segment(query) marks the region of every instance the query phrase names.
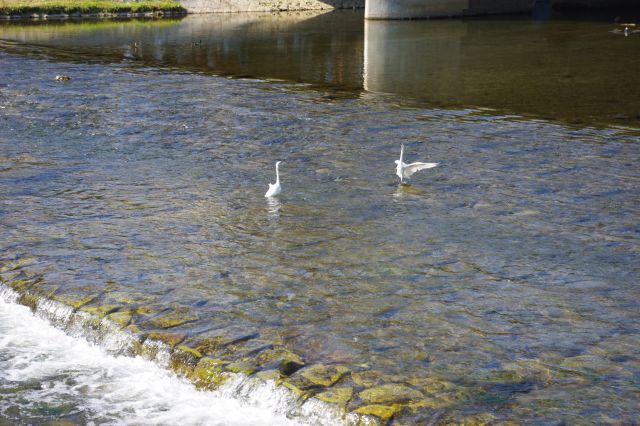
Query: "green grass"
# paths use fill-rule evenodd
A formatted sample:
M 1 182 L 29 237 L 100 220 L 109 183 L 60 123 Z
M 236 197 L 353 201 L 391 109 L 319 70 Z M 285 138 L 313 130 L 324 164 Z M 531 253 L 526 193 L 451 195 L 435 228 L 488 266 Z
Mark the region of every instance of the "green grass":
M 135 13 L 154 12 L 158 11 L 169 12 L 185 12 L 185 10 L 177 1 L 158 0 L 121 1 L 115 0 L 0 0 L 0 14 L 9 15 L 50 14 L 70 14 L 79 13 L 83 14 L 98 13 L 122 13 L 126 12 Z

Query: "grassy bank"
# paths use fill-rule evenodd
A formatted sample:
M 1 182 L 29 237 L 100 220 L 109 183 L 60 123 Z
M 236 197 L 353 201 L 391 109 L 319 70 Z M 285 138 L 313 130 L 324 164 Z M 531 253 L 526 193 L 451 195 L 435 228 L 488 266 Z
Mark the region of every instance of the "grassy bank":
M 108 13 L 112 14 L 119 13 L 134 13 L 163 12 L 184 13 L 185 9 L 176 1 L 160 0 L 123 1 L 111 0 L 0 0 L 0 15 L 20 15 L 43 14 L 85 14 Z

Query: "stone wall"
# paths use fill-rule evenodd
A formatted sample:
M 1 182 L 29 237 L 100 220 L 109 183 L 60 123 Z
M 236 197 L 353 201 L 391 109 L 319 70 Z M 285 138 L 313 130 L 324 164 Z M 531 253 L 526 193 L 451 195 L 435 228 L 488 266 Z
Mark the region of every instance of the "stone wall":
M 365 4 L 365 0 L 177 0 L 191 13 L 237 12 L 262 11 L 262 12 L 271 11 L 307 10 L 338 9 L 364 8 Z

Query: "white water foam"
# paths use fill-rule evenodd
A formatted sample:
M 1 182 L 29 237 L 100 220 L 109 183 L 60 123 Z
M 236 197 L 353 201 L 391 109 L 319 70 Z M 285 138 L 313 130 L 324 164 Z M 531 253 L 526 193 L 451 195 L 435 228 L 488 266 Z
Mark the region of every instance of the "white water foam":
M 44 421 L 65 418 L 90 424 L 145 425 L 294 425 L 298 423 L 284 416 L 285 406 L 292 402 L 271 384 L 258 385 L 239 376 L 218 392 L 197 391 L 193 385 L 153 362 L 137 357 L 115 356 L 82 338 L 69 336 L 32 312 L 27 308 L 14 302 L 15 298 L 9 292 L 2 292 L 0 301 L 0 417 L 22 422 L 26 420 Z M 317 425 L 330 419 L 306 418 Z

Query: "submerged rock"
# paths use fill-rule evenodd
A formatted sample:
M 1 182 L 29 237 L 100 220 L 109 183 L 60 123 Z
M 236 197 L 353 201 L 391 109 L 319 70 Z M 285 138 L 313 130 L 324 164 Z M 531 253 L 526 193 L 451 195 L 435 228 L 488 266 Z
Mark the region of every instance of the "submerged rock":
M 280 372 L 277 370 L 263 370 L 265 371 L 260 371 L 255 374 L 255 376 L 265 381 L 273 381 L 277 382 L 280 380 L 281 376 Z
M 197 321 L 199 317 L 191 312 L 190 308 L 175 308 L 175 309 L 166 314 L 153 318 L 142 324 L 145 327 L 164 329 L 168 329 L 191 322 Z
M 384 421 L 389 420 L 395 413 L 399 411 L 400 407 L 393 405 L 392 406 L 373 404 L 375 405 L 368 405 L 357 408 L 354 412 L 358 414 L 369 416 L 374 416 Z
M 337 404 L 343 411 L 346 410 L 346 406 L 353 396 L 353 388 L 349 387 L 333 387 L 326 391 L 315 395 L 316 398 L 320 400 L 325 402 Z
M 131 322 L 133 315 L 133 311 L 129 310 L 125 310 L 121 311 L 118 311 L 107 314 L 106 317 L 109 320 L 117 324 L 122 328 L 127 327 Z
M 102 318 L 111 313 L 117 311 L 120 307 L 116 305 L 109 304 L 107 305 L 85 305 L 80 308 L 80 310 L 86 312 L 99 318 Z
M 419 391 L 401 384 L 392 383 L 373 388 L 367 389 L 359 393 L 359 397 L 366 403 L 371 404 L 382 404 L 397 403 L 413 401 L 417 401 L 423 398 L 423 394 Z
M 277 368 L 282 375 L 287 376 L 291 375 L 305 366 L 305 363 L 301 357 L 282 347 L 274 347 L 260 353 L 257 357 L 258 364 L 267 369 L 273 368 Z
M 218 387 L 228 379 L 228 374 L 224 372 L 225 361 L 206 357 L 203 357 L 189 374 L 188 377 L 194 384 L 197 388 L 210 390 Z
M 177 345 L 184 340 L 186 334 L 182 333 L 177 333 L 157 332 L 153 332 L 146 335 L 146 340 L 154 340 L 159 341 L 166 344 L 171 350 Z
M 63 294 L 59 293 L 55 293 L 51 298 L 59 302 L 77 309 L 90 302 L 97 298 L 99 294 L 75 294 L 65 293 Z
M 317 364 L 305 368 L 296 373 L 292 378 L 293 383 L 302 389 L 306 389 L 314 387 L 328 387 L 333 385 L 351 370 L 341 366 L 329 366 L 321 364 Z
M 384 383 L 384 378 L 380 372 L 372 370 L 366 370 L 368 371 L 352 372 L 351 376 L 355 384 L 365 387 L 372 387 Z

